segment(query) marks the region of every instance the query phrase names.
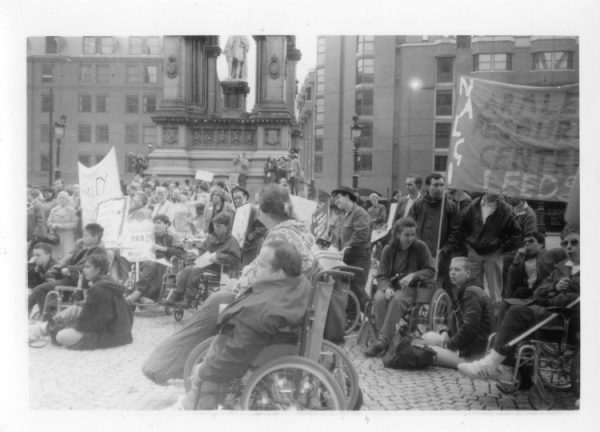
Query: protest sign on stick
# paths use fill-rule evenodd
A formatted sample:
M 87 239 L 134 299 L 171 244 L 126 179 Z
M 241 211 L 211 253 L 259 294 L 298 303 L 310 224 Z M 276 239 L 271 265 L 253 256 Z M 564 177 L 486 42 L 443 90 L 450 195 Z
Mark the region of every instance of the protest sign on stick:
M 248 229 L 249 221 L 251 214 L 252 205 L 249 203 L 247 203 L 237 208 L 232 226 L 232 235 L 238 242 L 241 248 L 243 247 L 247 233 Z
M 396 212 L 397 207 L 398 203 L 392 203 L 390 206 L 387 224 L 381 229 L 377 230 L 373 230 L 371 237 L 371 243 L 374 243 L 386 236 L 388 232 L 392 229 L 394 223 L 394 219 Z
M 214 173 L 208 171 L 198 170 L 196 172 L 195 178 L 196 180 L 200 180 L 208 182 L 212 182 L 212 181 L 214 177 Z
M 317 208 L 317 202 L 313 201 L 294 195 L 290 195 L 291 201 L 298 219 L 306 224 L 307 228 L 310 228 L 312 221 L 312 217 Z
M 121 255 L 131 262 L 138 262 L 155 259 L 155 253 L 151 250 L 154 243 L 154 226 L 153 222 L 149 220 L 137 221 L 132 221 L 128 221 L 121 237 L 120 242 L 120 251 Z
M 326 237 L 329 218 L 329 201 L 328 201 L 314 212 L 311 218 L 311 227 L 310 225 L 311 232 L 315 238 L 315 239 L 324 238 Z
M 115 198 L 98 203 L 98 209 L 96 219 L 96 223 L 100 224 L 104 229 L 103 237 L 102 239 L 106 248 L 115 248 L 119 246 L 119 239 L 122 232 L 126 214 L 127 214 L 127 199 L 123 197 L 121 198 Z
M 515 85 L 461 76 L 459 80 L 458 97 L 453 123 L 448 165 L 448 184 L 450 188 L 486 192 L 536 200 L 566 202 L 579 166 L 579 85 L 569 85 L 554 87 L 539 87 Z

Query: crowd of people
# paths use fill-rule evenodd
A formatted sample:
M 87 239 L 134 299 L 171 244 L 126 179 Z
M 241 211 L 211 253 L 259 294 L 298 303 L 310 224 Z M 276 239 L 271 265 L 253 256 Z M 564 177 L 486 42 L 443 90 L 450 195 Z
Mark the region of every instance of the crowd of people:
M 103 247 L 103 227 L 93 222 L 82 227 L 78 187 L 57 181 L 52 187 L 28 188 L 28 310 L 31 315 L 36 307 L 42 316 L 30 329 L 30 341 L 49 335 L 53 342 L 75 349 L 105 348 L 131 343 L 134 305 L 161 302 L 172 304 L 193 297 L 203 271 L 226 272 L 231 281 L 206 299 L 180 330 L 158 344 L 142 367 L 145 376 L 160 385 L 182 377 L 186 357 L 200 342 L 217 335 L 195 378 L 192 390 L 178 401 L 178 407 L 215 409 L 217 390 L 226 382 L 242 376 L 258 353 L 281 328 L 297 325 L 306 311 L 310 276 L 315 270 L 315 239 L 304 222 L 298 220 L 290 196 L 305 188 L 296 154 L 278 161 L 269 158 L 265 166 L 265 185 L 252 203 L 246 187 L 247 159 L 242 153 L 233 162 L 239 167 L 238 184 L 230 190 L 224 182 L 176 181 L 138 175 L 122 189 L 129 200 L 129 220 L 152 220 L 154 227 L 154 250 L 157 260 L 142 261 L 135 284 L 127 287 L 118 267 L 123 260 L 117 251 Z M 548 305 L 565 306 L 579 295 L 579 233 L 567 227 L 561 236 L 561 249 L 545 249 L 545 236 L 537 230 L 536 215 L 524 200 L 489 193 L 472 194 L 459 190 L 446 190 L 445 177 L 434 172 L 423 179 L 411 173 L 405 181 L 406 196 L 397 192 L 393 229 L 379 241 L 380 255 L 375 255 L 370 233 L 386 225 L 391 207 L 379 203 L 380 197 L 373 193 L 365 203 L 352 188 L 341 186 L 332 191 L 332 211 L 326 240 L 340 251 L 344 263 L 363 269 L 349 287 L 358 299 L 363 313 L 371 296 L 378 330 L 377 340 L 364 353 L 373 358 L 388 350 L 400 319 L 416 299 L 416 287 L 427 281 L 444 287 L 452 296 L 457 325 L 455 332 L 428 333 L 422 338 L 437 351 L 437 365 L 456 368 L 472 378 L 495 379 L 509 372 L 512 352 L 504 347 L 507 341 L 548 315 Z M 88 294 L 82 304 L 44 315 L 46 294 L 60 285 L 75 286 L 79 283 Z M 230 233 L 237 209 L 250 203 L 248 227 L 242 246 Z M 189 264 L 176 274 L 175 285 L 166 293 L 162 277 L 167 267 L 158 261 L 175 257 Z M 486 354 L 487 339 L 493 331 L 499 332 L 493 349 Z M 372 267 L 378 281 L 371 291 L 366 285 Z M 531 299 L 518 305 L 507 305 L 505 298 Z

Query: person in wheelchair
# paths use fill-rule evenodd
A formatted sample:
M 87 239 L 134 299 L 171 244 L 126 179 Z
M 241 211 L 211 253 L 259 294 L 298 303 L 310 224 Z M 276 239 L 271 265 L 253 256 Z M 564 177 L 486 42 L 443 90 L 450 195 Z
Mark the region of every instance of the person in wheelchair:
M 54 344 L 65 346 L 70 349 L 85 350 L 114 347 L 132 343 L 132 314 L 124 298 L 125 287 L 118 283 L 108 275 L 109 260 L 105 254 L 90 254 L 85 259 L 82 271 L 85 279 L 90 285 L 85 301 L 81 305 L 73 305 L 59 312 L 47 322 L 38 322 L 29 327 L 29 342 L 33 343 L 49 334 Z
M 237 241 L 231 234 L 231 225 L 232 219 L 230 215 L 226 213 L 220 213 L 213 218 L 213 225 L 214 233 L 209 235 L 198 248 L 201 262 L 209 265 L 196 265 L 187 267 L 177 274 L 176 281 L 176 288 L 170 292 L 165 302 L 168 304 L 178 302 L 184 297 L 190 299 L 194 298 L 199 288 L 200 280 L 203 273 L 208 272 L 212 273 L 216 275 L 220 275 L 222 266 L 226 267 L 231 274 L 237 274 L 241 261 L 241 253 L 239 245 Z
M 43 311 L 45 300 L 47 293 L 62 285 L 67 286 L 77 286 L 79 274 L 82 269 L 86 258 L 92 254 L 108 254 L 102 242 L 104 230 L 101 225 L 94 223 L 90 223 L 84 227 L 83 237 L 76 242 L 75 247 L 72 252 L 59 261 L 60 262 L 49 269 L 46 275 L 46 281 L 35 287 L 28 296 L 28 313 L 31 313 L 33 306 L 37 304 L 40 312 Z
M 161 290 L 162 276 L 167 267 L 156 261 L 143 261 L 140 266 L 139 277 L 135 284 L 134 289 L 126 298 L 127 302 L 131 304 L 139 302 L 152 303 L 157 300 Z M 151 248 L 156 253 L 156 259 L 162 259 L 169 260 L 174 256 L 182 258 L 185 254 L 185 250 L 181 241 L 177 236 L 168 232 L 168 229 L 171 223 L 168 217 L 164 214 L 159 214 L 153 217 L 154 229 L 154 243 Z
M 472 270 L 467 257 L 455 257 L 451 260 L 449 272 L 450 280 L 454 287 L 453 291 L 454 305 L 453 309 L 457 322 L 457 331 L 451 338 L 446 330 L 439 333 L 432 331 L 425 333 L 422 338 L 437 354 L 435 364 L 443 367 L 456 368 L 459 363 L 483 357 L 485 353 L 489 336 L 493 330 L 494 320 L 493 306 L 489 297 L 478 284 L 472 276 Z
M 210 346 L 203 361 L 193 377 L 192 390 L 179 400 L 176 407 L 186 409 L 216 409 L 219 388 L 234 379 L 242 377 L 258 354 L 268 345 L 281 329 L 300 325 L 308 307 L 311 285 L 302 272 L 302 258 L 299 252 L 290 244 L 278 239 L 264 244 L 253 268 L 253 285 L 232 303 L 226 306 L 219 316 L 217 322 L 218 334 Z
M 376 342 L 365 351 L 366 357 L 373 357 L 383 353 L 390 343 L 395 332 L 396 325 L 416 299 L 416 286 L 419 282 L 432 280 L 435 274 L 431 255 L 427 246 L 423 241 L 416 239 L 416 222 L 410 217 L 399 219 L 394 225 L 392 230 L 394 238 L 391 243 L 383 249 L 379 271 L 379 282 L 378 289 L 374 296 L 374 310 L 376 325 L 379 330 Z
M 515 351 L 515 347 L 508 347 L 507 343 L 552 314 L 548 307 L 565 307 L 578 298 L 580 294 L 580 233 L 566 229 L 562 234 L 561 245 L 567 253 L 567 259 L 555 265 L 553 272 L 535 291 L 533 299 L 525 302 L 527 304 L 515 304 L 509 308 L 499 326 L 497 337 L 493 349 L 483 359 L 469 363 L 460 363 L 457 370 L 474 379 L 497 379 L 501 376 L 507 376 L 512 374 L 510 367 L 502 365 L 506 358 L 512 357 Z
M 47 281 L 47 277 L 50 276 L 48 272 L 57 262 L 52 255 L 52 248 L 49 244 L 41 242 L 34 245 L 32 249 L 32 257 L 28 263 L 28 288 L 33 288 Z

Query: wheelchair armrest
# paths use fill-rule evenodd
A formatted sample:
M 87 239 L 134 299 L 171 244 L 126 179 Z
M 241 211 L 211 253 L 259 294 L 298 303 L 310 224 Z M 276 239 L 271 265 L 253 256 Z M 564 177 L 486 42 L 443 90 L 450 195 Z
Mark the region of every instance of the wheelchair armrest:
M 579 310 L 563 307 L 553 306 L 554 307 L 549 307 L 545 308 L 550 312 L 555 313 L 562 315 L 567 318 L 580 313 Z

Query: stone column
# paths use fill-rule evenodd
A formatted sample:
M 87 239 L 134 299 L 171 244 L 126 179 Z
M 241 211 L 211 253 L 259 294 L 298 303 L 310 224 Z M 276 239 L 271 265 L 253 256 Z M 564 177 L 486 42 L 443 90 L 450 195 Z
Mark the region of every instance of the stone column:
M 223 103 L 217 75 L 217 58 L 221 53 L 221 49 L 219 45 L 219 36 L 209 36 L 206 49 L 207 61 L 207 105 L 206 110 L 207 114 L 212 114 L 219 113 L 223 107 Z
M 285 97 L 287 109 L 292 117 L 295 117 L 295 101 L 297 89 L 296 84 L 296 67 L 297 63 L 301 58 L 301 51 L 295 47 L 295 36 L 288 36 L 287 43 L 287 59 L 285 85 Z
M 285 77 L 286 69 L 285 64 L 287 56 L 287 45 L 286 36 L 254 36 L 257 48 L 256 91 L 256 104 L 253 111 L 256 113 L 287 113 L 287 109 L 285 101 Z
M 224 97 L 224 109 L 228 114 L 245 112 L 246 102 L 246 97 L 250 90 L 246 81 L 222 81 L 221 85 Z

